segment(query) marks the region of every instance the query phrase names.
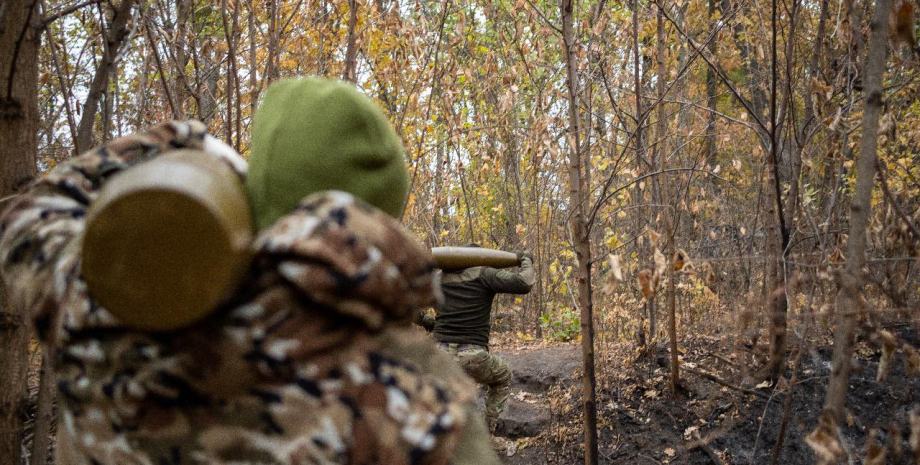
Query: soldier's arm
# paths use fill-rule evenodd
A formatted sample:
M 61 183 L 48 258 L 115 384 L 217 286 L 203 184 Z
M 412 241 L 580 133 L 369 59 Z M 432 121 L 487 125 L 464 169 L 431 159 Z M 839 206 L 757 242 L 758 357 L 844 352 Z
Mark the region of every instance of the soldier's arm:
M 56 305 L 42 305 L 50 298 L 63 295 L 72 278 L 79 276 L 79 238 L 83 231 L 85 213 L 90 203 L 96 198 L 98 191 L 112 175 L 134 164 L 175 148 L 203 148 L 206 143 L 206 127 L 200 122 L 171 122 L 152 127 L 145 132 L 115 140 L 60 164 L 10 201 L 0 219 L 0 268 L 9 293 L 10 304 L 27 311 L 35 318 L 40 337 L 44 338 L 54 315 Z
M 524 294 L 529 293 L 535 282 L 535 278 L 532 261 L 531 257 L 525 256 L 521 260 L 521 264 L 520 271 L 516 272 L 502 269 L 487 268 L 483 269 L 482 278 L 486 285 L 493 291 L 499 293 Z

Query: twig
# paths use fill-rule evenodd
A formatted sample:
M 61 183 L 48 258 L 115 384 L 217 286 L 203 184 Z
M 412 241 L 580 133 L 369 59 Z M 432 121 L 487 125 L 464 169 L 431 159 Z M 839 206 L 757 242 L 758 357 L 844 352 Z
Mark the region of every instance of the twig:
M 698 442 L 693 448 L 688 449 L 688 451 L 694 448 L 698 448 L 704 452 L 710 459 L 715 465 L 724 465 L 724 463 L 721 459 L 713 450 L 708 444 L 702 442 Z
M 903 210 L 897 200 L 890 191 L 885 173 L 885 169 L 880 160 L 876 158 L 876 166 L 880 181 L 880 182 L 884 195 L 888 202 L 917 239 L 920 239 L 920 230 Z
M 756 396 L 766 400 L 770 400 L 770 397 L 763 393 L 750 389 L 734 385 L 711 374 L 693 369 L 684 367 L 684 371 L 703 377 L 723 386 L 742 392 Z
M 737 365 L 733 362 L 722 356 L 714 352 L 709 352 L 709 355 L 733 367 L 737 367 Z
M 82 2 L 63 9 L 53 14 L 41 19 L 41 29 L 45 28 L 56 20 L 75 12 L 82 8 L 100 3 L 102 0 L 89 0 Z

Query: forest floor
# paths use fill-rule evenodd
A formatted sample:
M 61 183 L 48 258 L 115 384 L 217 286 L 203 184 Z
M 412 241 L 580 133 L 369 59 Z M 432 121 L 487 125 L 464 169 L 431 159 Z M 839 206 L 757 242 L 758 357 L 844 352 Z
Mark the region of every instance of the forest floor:
M 630 344 L 600 344 L 596 353 L 600 464 L 769 464 L 781 425 L 791 366 L 777 388 L 760 384 L 746 368 L 763 365 L 759 349 L 736 344 L 734 335 L 711 332 L 705 335 L 682 335 L 680 347 L 682 389 L 676 397 L 669 392 L 668 350 L 660 344 L 653 353 L 638 354 Z M 500 451 L 507 465 L 575 464 L 584 461 L 581 395 L 583 374 L 581 346 L 574 343 L 525 342 L 506 333 L 493 335 L 494 350 L 508 361 L 514 373 L 511 397 L 501 417 L 496 434 L 506 438 L 506 450 Z M 864 463 L 867 440 L 871 430 L 879 430 L 878 439 L 882 444 L 891 442 L 892 431 L 900 436 L 903 450 L 908 450 L 908 413 L 920 407 L 920 376 L 907 377 L 902 357 L 895 355 L 887 381 L 875 382 L 880 356 L 879 343 L 862 339 L 858 343 L 847 403 L 850 415 L 842 433 L 854 464 Z M 814 429 L 823 403 L 831 363 L 831 335 L 811 338 L 801 360 L 782 450 L 776 464 L 815 464 L 815 457 L 804 438 Z M 902 326 L 887 328 L 903 341 L 920 348 L 920 327 Z M 26 427 L 26 442 L 30 444 L 37 388 L 37 376 L 30 379 L 31 400 L 29 420 Z M 727 387 L 697 373 L 707 373 L 732 386 Z
M 769 464 L 781 425 L 791 366 L 777 388 L 760 383 L 745 368 L 759 365 L 756 347 L 735 346 L 733 338 L 716 334 L 683 337 L 680 346 L 683 387 L 676 398 L 669 391 L 668 351 L 660 345 L 656 353 L 639 355 L 627 345 L 604 347 L 597 360 L 600 463 L 753 464 Z M 507 449 L 501 452 L 507 464 L 569 464 L 583 461 L 581 401 L 582 371 L 581 345 L 512 342 L 506 339 L 495 350 L 510 363 L 515 375 L 511 396 L 496 433 L 507 438 Z M 895 355 L 887 381 L 876 383 L 880 351 L 877 343 L 859 340 L 848 397 L 848 423 L 841 431 L 854 463 L 864 463 L 867 440 L 871 430 L 878 429 L 878 442 L 890 443 L 892 432 L 900 436 L 903 449 L 907 451 L 908 412 L 920 406 L 920 377 L 906 377 L 904 360 Z M 815 428 L 824 399 L 832 351 L 830 334 L 812 339 L 800 360 L 783 446 L 776 464 L 815 464 L 815 457 L 805 438 Z M 903 326 L 889 329 L 914 347 L 920 347 L 917 328 Z M 708 373 L 733 387 L 727 387 L 699 374 Z M 889 463 L 898 463 L 889 453 Z

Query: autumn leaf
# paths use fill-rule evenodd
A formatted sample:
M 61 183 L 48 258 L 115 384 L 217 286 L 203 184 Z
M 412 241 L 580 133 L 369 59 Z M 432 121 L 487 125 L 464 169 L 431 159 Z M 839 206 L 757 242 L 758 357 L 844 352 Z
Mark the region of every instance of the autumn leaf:
M 886 456 L 886 447 L 878 442 L 878 431 L 875 429 L 871 429 L 866 444 L 866 459 L 864 463 L 866 465 L 884 465 Z
M 686 252 L 682 249 L 678 249 L 675 253 L 673 258 L 674 266 L 674 271 L 681 271 L 688 264 L 692 266 L 692 264 L 689 259 Z
M 905 370 L 907 376 L 911 377 L 920 375 L 920 354 L 917 349 L 905 342 L 902 346 L 905 362 Z
M 651 298 L 655 292 L 653 284 L 653 280 L 652 271 L 647 269 L 639 271 L 637 278 L 639 287 L 641 291 L 645 298 Z
M 909 414 L 910 429 L 909 446 L 915 456 L 920 456 L 920 408 L 916 408 Z
M 897 338 L 892 333 L 882 330 L 876 333 L 881 340 L 882 344 L 882 354 L 880 358 L 876 382 L 881 383 L 886 379 L 889 372 L 892 359 L 897 346 Z
M 666 260 L 663 254 L 657 249 L 655 249 L 653 254 L 655 266 L 654 275 L 656 279 L 656 283 L 663 276 L 667 268 Z
M 648 235 L 651 241 L 651 245 L 656 245 L 658 240 L 659 239 L 661 235 L 660 234 L 649 227 L 646 227 L 646 232 Z
M 847 456 L 846 452 L 839 438 L 839 431 L 831 412 L 824 412 L 820 418 L 819 423 L 815 430 L 806 437 L 806 441 L 815 453 L 818 465 L 832 465 L 837 463 L 841 459 Z
M 608 275 L 608 281 L 605 285 L 602 291 L 609 295 L 615 290 L 617 283 L 621 282 L 623 279 L 619 256 L 615 254 L 610 254 L 608 257 L 609 268 L 610 268 Z
M 709 261 L 705 261 L 701 266 L 701 274 L 703 281 L 704 285 L 708 288 L 713 289 L 717 282 L 717 279 L 713 269 L 712 265 Z

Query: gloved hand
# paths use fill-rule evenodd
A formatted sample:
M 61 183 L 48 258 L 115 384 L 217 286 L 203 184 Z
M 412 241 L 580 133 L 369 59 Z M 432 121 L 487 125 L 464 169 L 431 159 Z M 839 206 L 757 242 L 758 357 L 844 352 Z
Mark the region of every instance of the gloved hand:
M 518 251 L 517 253 L 516 251 L 517 258 L 519 262 L 522 262 L 524 258 L 528 259 L 532 262 L 533 261 L 533 257 L 531 253 L 526 251 Z

